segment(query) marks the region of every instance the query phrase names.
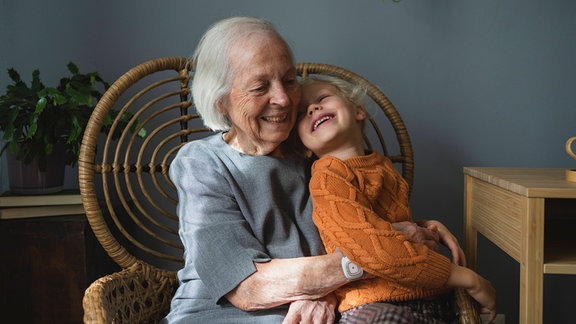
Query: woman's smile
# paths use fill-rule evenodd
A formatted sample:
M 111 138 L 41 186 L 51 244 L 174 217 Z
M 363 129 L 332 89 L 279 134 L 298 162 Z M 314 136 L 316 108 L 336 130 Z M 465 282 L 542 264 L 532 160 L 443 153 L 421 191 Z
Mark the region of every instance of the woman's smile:
M 260 118 L 264 120 L 264 121 L 274 123 L 280 123 L 285 122 L 288 118 L 288 114 L 286 113 L 282 113 L 284 114 L 269 116 L 264 116 Z

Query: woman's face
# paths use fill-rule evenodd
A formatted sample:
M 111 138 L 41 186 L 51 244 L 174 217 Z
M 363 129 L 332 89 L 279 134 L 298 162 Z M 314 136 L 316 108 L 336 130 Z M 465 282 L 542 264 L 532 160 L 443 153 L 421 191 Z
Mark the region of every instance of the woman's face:
M 287 139 L 295 122 L 297 114 L 297 105 L 300 99 L 300 88 L 296 79 L 296 71 L 285 43 L 276 37 L 269 35 L 251 34 L 234 46 L 231 51 L 231 62 L 232 77 L 230 94 L 219 102 L 219 108 L 223 114 L 227 115 L 231 122 L 231 128 L 224 138 L 232 147 L 246 154 L 259 155 L 266 155 L 274 152 L 282 142 Z

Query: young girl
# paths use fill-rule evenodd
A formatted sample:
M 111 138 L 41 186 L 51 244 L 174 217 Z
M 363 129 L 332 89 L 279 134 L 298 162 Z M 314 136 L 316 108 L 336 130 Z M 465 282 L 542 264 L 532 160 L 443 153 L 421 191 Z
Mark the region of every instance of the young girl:
M 366 152 L 363 143 L 363 126 L 367 113 L 363 105 L 365 91 L 341 79 L 324 77 L 303 80 L 299 120 L 296 128 L 303 144 L 320 159 L 313 163 L 310 190 L 313 206 L 313 220 L 318 228 L 327 252 L 341 251 L 344 255 L 342 268 L 352 282 L 336 291 L 339 302 L 339 310 L 342 314 L 341 322 L 366 316 L 366 322 L 407 323 L 449 323 L 457 320 L 452 308 L 450 290 L 455 287 L 462 287 L 483 306 L 483 310 L 495 316 L 495 291 L 489 282 L 473 271 L 463 266 L 463 260 L 453 263 L 446 257 L 422 244 L 412 242 L 400 232 L 394 230 L 392 223 L 412 220 L 408 203 L 408 185 L 395 169 L 388 158 L 376 152 Z M 370 274 L 369 279 L 355 280 L 362 277 L 363 270 Z

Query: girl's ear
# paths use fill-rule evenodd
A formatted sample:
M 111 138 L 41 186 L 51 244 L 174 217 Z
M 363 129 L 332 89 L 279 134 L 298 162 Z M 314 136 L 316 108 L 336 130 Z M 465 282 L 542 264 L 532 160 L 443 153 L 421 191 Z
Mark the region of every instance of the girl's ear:
M 366 119 L 367 115 L 366 111 L 363 106 L 359 105 L 357 106 L 356 107 L 356 118 L 358 121 L 362 121 L 362 120 Z

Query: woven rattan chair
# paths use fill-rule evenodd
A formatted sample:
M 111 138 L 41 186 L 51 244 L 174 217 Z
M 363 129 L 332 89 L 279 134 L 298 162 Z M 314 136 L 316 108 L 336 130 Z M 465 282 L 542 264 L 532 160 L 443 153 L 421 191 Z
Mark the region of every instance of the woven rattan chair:
M 192 113 L 189 91 L 192 73 L 189 59 L 176 57 L 154 59 L 131 69 L 111 85 L 97 105 L 90 119 L 83 138 L 78 166 L 80 191 L 87 218 L 98 240 L 113 260 L 121 267 L 121 271 L 98 279 L 86 290 L 83 302 L 85 323 L 155 323 L 168 313 L 171 299 L 178 284 L 175 272 L 182 266 L 183 247 L 178 236 L 178 220 L 176 215 L 177 193 L 168 176 L 169 165 L 177 150 L 187 142 L 211 134 L 196 114 Z M 413 153 L 408 133 L 398 112 L 384 94 L 360 76 L 338 67 L 311 63 L 298 64 L 298 73 L 303 76 L 314 74 L 332 75 L 364 84 L 374 102 L 367 129 L 366 147 L 378 150 L 387 155 L 396 163 L 403 176 L 411 185 L 413 180 Z M 462 323 L 480 323 L 474 306 L 464 291 L 457 291 L 456 296 Z M 109 113 L 113 109 L 121 109 L 124 113 L 111 120 Z M 143 128 L 146 133 L 144 137 L 137 136 Z M 127 124 L 126 112 L 133 116 Z M 103 129 L 108 131 L 108 136 L 101 134 Z

